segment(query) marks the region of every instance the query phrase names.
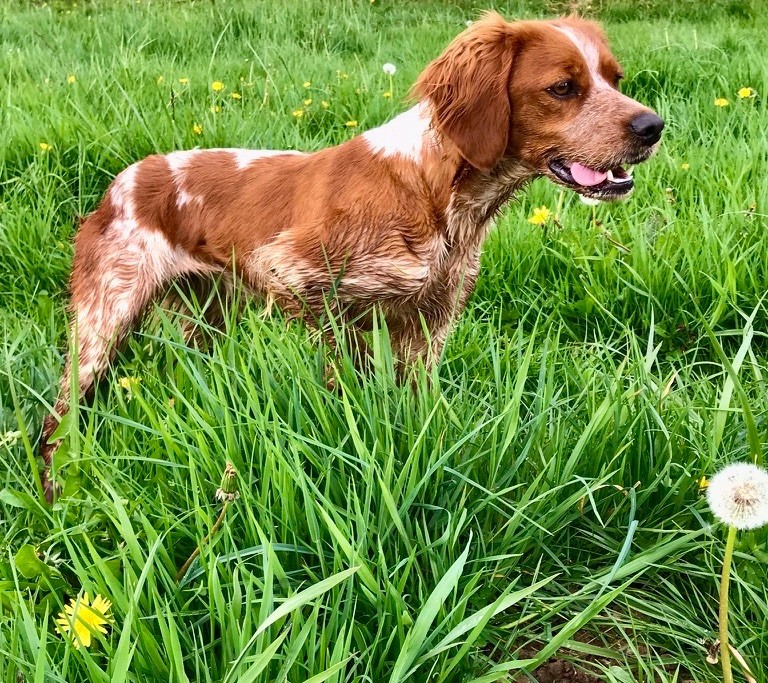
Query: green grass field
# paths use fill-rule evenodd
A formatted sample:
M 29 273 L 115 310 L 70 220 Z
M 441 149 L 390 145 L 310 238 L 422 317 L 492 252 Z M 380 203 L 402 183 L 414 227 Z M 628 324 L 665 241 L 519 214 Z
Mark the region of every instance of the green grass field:
M 115 173 L 152 152 L 203 146 L 315 149 L 340 142 L 406 108 L 407 90 L 420 69 L 488 3 L 432 0 L 0 1 L 0 681 L 218 681 L 533 681 L 536 667 L 554 655 L 605 681 L 720 681 L 722 673 L 705 659 L 717 633 L 718 584 L 725 535 L 704 502 L 699 481 L 729 462 L 759 460 L 768 440 L 768 237 L 768 110 L 768 42 L 761 0 L 594 0 L 583 5 L 605 26 L 627 75 L 623 90 L 654 107 L 668 122 L 660 153 L 636 171 L 637 187 L 629 202 L 592 208 L 540 179 L 505 210 L 487 243 L 477 291 L 457 325 L 434 377 L 417 374 L 418 391 L 395 384 L 385 332 L 374 334 L 375 372 L 361 377 L 345 355 L 339 364 L 336 392 L 325 388 L 324 351 L 313 334 L 249 304 L 202 348 L 183 343 L 179 315 L 158 309 L 125 349 L 91 403 L 81 405 L 58 458 L 65 493 L 52 509 L 44 505 L 34 472 L 40 421 L 54 399 L 66 341 L 66 284 L 77 217 L 93 209 Z M 760 683 L 768 681 L 768 531 L 739 534 L 732 590 L 731 638 Z M 53 624 L 64 604 L 86 591 L 113 601 L 111 624 L 89 647 L 76 648 Z M 210 531 L 223 506 L 213 499 L 227 460 L 237 468 L 240 496 L 180 583 L 175 574 Z M 552 17 L 568 3 L 494 2 L 507 17 Z M 540 227 L 526 220 L 543 204 L 560 217 Z M 391 83 L 381 68 L 386 61 L 398 66 Z

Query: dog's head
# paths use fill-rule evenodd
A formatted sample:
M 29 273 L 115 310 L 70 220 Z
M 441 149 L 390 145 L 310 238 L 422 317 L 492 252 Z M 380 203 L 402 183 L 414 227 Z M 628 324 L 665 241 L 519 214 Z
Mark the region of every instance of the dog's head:
M 628 196 L 634 184 L 630 172 L 623 167 L 647 160 L 658 146 L 664 123 L 651 109 L 619 92 L 618 85 L 623 73 L 598 25 L 575 17 L 551 21 L 528 21 L 509 23 L 496 13 L 489 13 L 457 37 L 440 56 L 427 67 L 415 85 L 415 95 L 428 101 L 437 133 L 454 144 L 463 158 L 480 171 L 488 172 L 502 160 L 513 159 L 531 170 L 531 175 L 542 175 L 589 198 L 612 200 Z

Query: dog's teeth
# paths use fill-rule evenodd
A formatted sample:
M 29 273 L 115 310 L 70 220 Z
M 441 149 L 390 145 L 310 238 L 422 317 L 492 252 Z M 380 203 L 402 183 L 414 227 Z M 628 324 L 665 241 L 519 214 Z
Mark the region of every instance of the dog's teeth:
M 612 170 L 609 169 L 607 172 L 607 180 L 612 183 L 618 182 L 615 180 Z

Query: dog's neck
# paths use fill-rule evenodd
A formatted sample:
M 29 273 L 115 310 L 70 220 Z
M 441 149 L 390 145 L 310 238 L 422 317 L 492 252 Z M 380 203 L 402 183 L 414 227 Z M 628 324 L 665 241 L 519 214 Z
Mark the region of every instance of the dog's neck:
M 443 219 L 443 225 L 448 243 L 460 248 L 481 242 L 494 216 L 516 191 L 534 177 L 535 173 L 515 159 L 502 159 L 489 173 L 482 173 L 468 164 L 454 144 L 438 132 L 433 124 L 429 105 L 425 101 L 419 103 L 380 127 L 364 133 L 363 137 L 374 152 L 390 157 L 399 157 L 414 164 L 429 188 L 436 211 Z

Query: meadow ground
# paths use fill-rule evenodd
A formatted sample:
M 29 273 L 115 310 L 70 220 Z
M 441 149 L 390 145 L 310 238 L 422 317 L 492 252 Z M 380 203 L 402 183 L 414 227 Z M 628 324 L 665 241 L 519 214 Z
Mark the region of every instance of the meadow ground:
M 334 393 L 325 388 L 323 350 L 305 328 L 264 317 L 252 302 L 202 349 L 181 342 L 179 315 L 158 311 L 131 341 L 91 404 L 81 406 L 58 459 L 65 493 L 52 510 L 43 504 L 33 471 L 40 420 L 53 400 L 65 343 L 65 289 L 76 217 L 92 209 L 116 172 L 147 154 L 197 146 L 315 149 L 337 143 L 402 111 L 407 88 L 424 65 L 487 4 L 457 0 L 156 2 L 0 0 L 0 681 L 521 681 L 553 654 L 607 681 L 719 681 L 721 673 L 705 659 L 716 634 L 718 582 L 725 534 L 702 500 L 701 481 L 727 462 L 759 459 L 768 439 L 766 264 L 768 39 L 759 1 L 593 0 L 587 13 L 603 21 L 627 75 L 623 90 L 655 107 L 668 123 L 658 157 L 636 170 L 637 188 L 630 202 L 593 209 L 539 180 L 503 212 L 485 250 L 481 280 L 431 382 L 421 371 L 418 391 L 394 384 L 385 334 L 375 334 L 376 372 L 361 378 L 343 358 Z M 731 637 L 761 683 L 768 682 L 768 550 L 766 530 L 739 535 L 732 592 Z M 112 600 L 110 624 L 89 648 L 75 648 L 52 623 L 66 601 L 86 592 Z M 214 496 L 227 460 L 237 468 L 240 496 L 179 584 L 176 574 L 222 512 Z M 494 3 L 508 17 L 554 16 L 562 6 L 531 1 Z M 543 204 L 557 215 L 541 226 L 527 220 Z M 381 71 L 386 61 L 398 66 L 392 80 Z

